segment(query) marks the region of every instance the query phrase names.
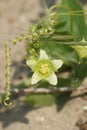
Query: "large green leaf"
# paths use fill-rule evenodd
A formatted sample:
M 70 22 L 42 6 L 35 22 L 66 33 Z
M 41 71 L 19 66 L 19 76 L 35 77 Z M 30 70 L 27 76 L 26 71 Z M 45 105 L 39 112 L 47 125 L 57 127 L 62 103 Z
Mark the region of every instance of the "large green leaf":
M 55 96 L 54 96 L 51 94 L 34 94 L 27 96 L 25 100 L 25 103 L 30 106 L 37 107 L 47 106 L 51 105 L 55 103 Z
M 73 15 L 71 21 L 72 19 L 73 29 L 73 34 L 79 36 L 85 36 L 86 38 L 87 32 L 87 27 L 85 23 L 85 20 L 84 15 Z M 72 11 L 83 11 L 83 8 L 80 2 L 78 1 L 80 0 L 62 0 L 61 3 L 62 4 L 71 8 Z M 85 14 L 82 12 L 78 12 L 78 14 Z M 60 12 L 64 12 L 63 8 L 62 10 L 61 8 Z M 64 18 L 65 18 L 69 17 L 65 15 Z M 74 14 L 76 14 L 75 12 Z
M 49 55 L 50 53 L 51 57 L 55 58 L 59 59 L 58 58 L 62 59 L 65 63 L 70 63 L 68 62 L 77 63 L 78 61 L 78 56 L 74 50 L 73 48 L 68 45 L 64 45 L 63 43 L 63 45 L 55 43 L 44 43 L 43 47 L 48 53 Z
M 79 87 L 87 75 L 87 63 L 82 63 L 80 64 L 74 69 L 72 74 L 71 75 L 71 80 L 72 78 L 71 84 L 72 88 L 76 88 Z

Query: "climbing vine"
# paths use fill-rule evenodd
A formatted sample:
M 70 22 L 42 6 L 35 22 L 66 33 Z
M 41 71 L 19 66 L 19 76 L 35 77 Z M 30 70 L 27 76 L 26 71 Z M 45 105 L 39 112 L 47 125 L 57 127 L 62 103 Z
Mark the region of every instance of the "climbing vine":
M 69 68 L 71 70 L 69 76 L 68 83 L 71 88 L 69 88 L 70 91 L 79 87 L 79 86 L 83 80 L 87 75 L 87 64 L 87 25 L 86 25 L 84 16 L 86 16 L 87 10 L 82 10 L 82 6 L 78 1 L 75 6 L 75 0 L 74 0 L 72 4 L 70 1 L 66 0 L 66 2 L 62 0 L 61 4 L 52 6 L 48 11 L 48 14 L 36 24 L 32 27 L 31 31 L 26 34 L 19 34 L 21 35 L 7 42 L 6 42 L 4 47 L 5 53 L 6 64 L 5 69 L 6 67 L 6 72 L 5 76 L 6 78 L 4 103 L 7 107 L 8 106 L 12 105 L 11 98 L 11 51 L 10 44 L 16 45 L 18 43 L 16 42 L 21 42 L 26 39 L 27 44 L 27 48 L 26 65 L 31 68 L 33 73 L 34 73 L 31 79 L 31 86 L 33 87 L 32 82 L 36 86 L 41 88 L 42 87 L 44 83 L 46 83 L 47 89 L 52 89 L 53 86 L 56 85 L 54 90 L 53 91 L 60 91 L 56 88 L 62 86 L 62 82 L 60 85 L 61 79 L 62 78 L 58 78 L 58 72 L 61 73 Z M 69 5 L 66 4 L 68 3 Z M 39 82 L 38 84 L 36 83 Z M 64 89 L 67 90 L 69 89 Z

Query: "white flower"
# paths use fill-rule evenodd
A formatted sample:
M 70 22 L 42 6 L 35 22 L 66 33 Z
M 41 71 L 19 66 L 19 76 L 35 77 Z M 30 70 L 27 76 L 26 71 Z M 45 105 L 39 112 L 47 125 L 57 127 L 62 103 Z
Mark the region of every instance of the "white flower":
M 48 56 L 44 50 L 40 50 L 40 55 L 38 60 L 27 60 L 26 63 L 33 71 L 34 73 L 32 77 L 31 82 L 32 85 L 37 83 L 37 82 L 41 80 L 45 80 L 49 82 L 50 84 L 55 85 L 57 84 L 57 77 L 55 73 L 54 72 L 58 70 L 56 69 L 58 69 L 62 66 L 63 62 L 62 60 L 50 60 L 48 57 Z

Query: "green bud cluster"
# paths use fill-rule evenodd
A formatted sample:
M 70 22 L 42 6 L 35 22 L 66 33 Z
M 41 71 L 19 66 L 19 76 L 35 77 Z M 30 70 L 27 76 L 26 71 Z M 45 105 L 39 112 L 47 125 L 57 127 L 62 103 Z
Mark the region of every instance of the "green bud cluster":
M 54 12 L 55 13 L 51 13 L 49 16 L 49 22 L 50 26 L 56 26 L 58 24 L 58 20 L 60 16 L 58 13 Z
M 38 31 L 31 34 L 30 33 L 29 42 L 29 47 L 27 49 L 28 53 L 31 55 L 37 56 L 39 52 L 39 50 L 40 50 L 42 46 L 41 37 L 43 37 L 46 33 L 47 35 L 48 30 L 45 28 L 39 30 Z

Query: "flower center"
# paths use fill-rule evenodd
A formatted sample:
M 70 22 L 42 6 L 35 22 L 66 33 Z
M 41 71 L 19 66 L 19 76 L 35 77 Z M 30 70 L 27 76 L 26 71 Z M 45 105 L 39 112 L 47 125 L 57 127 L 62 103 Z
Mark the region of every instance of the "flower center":
M 49 73 L 50 69 L 49 70 L 49 65 L 46 63 L 42 64 L 41 64 L 39 69 L 40 73 L 42 73 L 44 75 Z

